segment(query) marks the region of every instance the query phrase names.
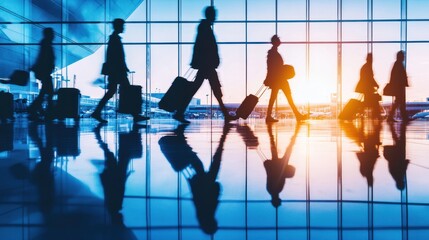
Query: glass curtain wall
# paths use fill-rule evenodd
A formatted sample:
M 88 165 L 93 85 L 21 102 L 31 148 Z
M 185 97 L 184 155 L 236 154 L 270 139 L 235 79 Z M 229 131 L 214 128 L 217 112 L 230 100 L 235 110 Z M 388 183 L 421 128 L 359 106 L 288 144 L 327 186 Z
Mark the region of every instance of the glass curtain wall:
M 29 69 L 36 59 L 42 28 L 53 27 L 56 36 L 54 42 L 57 70 L 54 75 L 56 86 L 75 86 L 81 89 L 83 95 L 99 99 L 103 94 L 104 79 L 100 72 L 108 38 L 112 31 L 110 23 L 114 18 L 123 18 L 127 20 L 125 31 L 122 35 L 128 64 L 131 71 L 130 78 L 133 83 L 142 85 L 146 93 L 166 92 L 176 75 L 182 75 L 188 70 L 198 23 L 203 17 L 204 7 L 212 4 L 219 10 L 214 29 L 219 45 L 221 64 L 218 69 L 223 89 L 225 102 L 239 104 L 249 93 L 255 93 L 263 82 L 266 74 L 266 55 L 271 46 L 270 37 L 277 33 L 283 42 L 279 49 L 286 63 L 295 66 L 296 75 L 290 82 L 293 96 L 303 112 L 331 111 L 333 117 L 349 98 L 358 96 L 353 91 L 359 77 L 359 69 L 364 64 L 367 52 L 373 52 L 375 78 L 382 87 L 388 80 L 391 66 L 395 60 L 396 51 L 408 49 L 407 64 L 413 87 L 425 82 L 425 68 L 424 53 L 428 51 L 428 34 L 421 30 L 429 28 L 429 22 L 424 13 L 429 7 L 427 2 L 415 0 L 369 0 L 363 1 L 341 0 L 296 0 L 292 1 L 280 0 L 239 0 L 235 1 L 219 0 L 209 1 L 177 0 L 149 1 L 137 0 L 118 1 L 110 0 L 82 1 L 60 0 L 51 1 L 31 0 L 5 1 L 0 0 L 1 19 L 0 53 L 2 57 L 0 71 L 0 77 L 7 77 L 13 69 Z M 202 104 L 217 103 L 212 101 L 209 84 L 204 84 L 196 96 Z M 408 89 L 414 100 L 426 99 L 425 91 L 416 87 Z M 37 92 L 37 81 L 33 82 L 28 88 L 14 90 L 20 93 Z M 277 107 L 289 106 L 283 94 L 279 94 Z M 268 103 L 269 91 L 260 100 L 261 106 Z

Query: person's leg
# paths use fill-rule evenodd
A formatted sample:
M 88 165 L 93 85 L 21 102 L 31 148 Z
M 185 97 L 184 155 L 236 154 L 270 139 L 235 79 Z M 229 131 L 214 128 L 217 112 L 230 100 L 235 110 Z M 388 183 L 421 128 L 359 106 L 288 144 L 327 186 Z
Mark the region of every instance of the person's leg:
M 277 122 L 278 120 L 273 118 L 271 115 L 272 115 L 272 111 L 274 103 L 276 100 L 278 95 L 279 89 L 277 88 L 273 88 L 271 91 L 271 93 L 267 110 L 266 121 L 267 122 Z
M 298 110 L 293 100 L 290 88 L 288 82 L 284 82 L 286 83 L 282 85 L 282 88 L 281 88 L 286 97 L 289 104 L 294 114 L 297 121 L 301 121 L 306 119 L 306 117 L 301 114 Z
M 105 105 L 106 105 L 107 101 L 113 97 L 117 90 L 117 85 L 116 81 L 111 81 L 110 78 L 108 83 L 107 90 L 107 91 L 103 97 L 98 104 L 94 111 L 91 115 L 91 117 L 102 123 L 107 123 L 107 120 L 103 119 L 101 116 L 101 112 Z
M 36 117 L 41 110 L 42 106 L 42 104 L 46 90 L 45 89 L 45 85 L 42 81 L 42 85 L 40 91 L 38 95 L 33 101 L 28 108 L 29 118 Z
M 35 99 L 30 105 L 28 109 L 29 116 L 28 116 L 30 120 L 38 120 L 39 116 L 38 115 L 43 113 L 42 104 L 44 100 L 45 95 L 47 95 L 51 94 L 50 99 L 49 101 L 51 101 L 52 103 L 53 86 L 51 77 L 49 75 L 47 76 L 41 80 L 41 84 L 42 84 L 39 94 Z M 48 101 L 48 107 L 50 104 Z
M 219 104 L 219 106 L 224 116 L 225 120 L 229 121 L 234 120 L 238 119 L 237 118 L 230 115 L 227 108 L 226 108 L 224 103 L 222 99 L 223 95 L 222 91 L 221 90 L 221 85 L 219 80 L 218 75 L 215 69 L 209 69 L 207 73 L 207 77 L 208 79 L 214 95 Z
M 398 100 L 398 105 L 400 112 L 402 121 L 408 121 L 409 119 L 409 118 L 406 111 L 406 106 L 405 89 L 404 91 L 401 95 Z
M 395 121 L 394 118 L 395 112 L 396 114 L 396 109 L 397 109 L 399 104 L 398 97 L 395 97 L 395 98 L 390 111 L 388 116 L 387 121 L 391 121 L 391 122 Z
M 54 110 L 53 102 L 54 88 L 52 80 L 52 79 L 49 75 L 49 79 L 44 83 L 45 87 L 45 93 L 47 97 L 47 106 L 45 118 L 46 116 L 48 119 L 52 119 L 54 117 L 54 113 L 55 109 Z

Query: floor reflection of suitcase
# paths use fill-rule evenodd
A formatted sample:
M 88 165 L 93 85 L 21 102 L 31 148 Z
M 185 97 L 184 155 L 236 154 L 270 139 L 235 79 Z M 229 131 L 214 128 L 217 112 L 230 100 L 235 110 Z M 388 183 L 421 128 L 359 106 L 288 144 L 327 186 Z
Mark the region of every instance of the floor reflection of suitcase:
M 357 117 L 355 116 L 363 111 L 363 102 L 359 100 L 355 99 L 350 99 L 344 107 L 342 111 L 340 113 L 338 117 L 341 120 L 352 120 Z
M 55 117 L 61 120 L 67 118 L 72 118 L 76 121 L 79 121 L 80 115 L 80 92 L 78 89 L 74 88 L 60 88 L 58 91 L 58 96 L 55 111 Z
M 120 113 L 136 115 L 137 114 L 141 114 L 142 108 L 142 87 L 137 85 L 122 85 L 121 87 L 120 85 L 119 96 L 119 106 L 117 111 Z
M 14 108 L 13 95 L 13 94 L 6 92 L 0 92 L 0 120 L 3 122 L 7 120 L 8 119 L 13 119 Z
M 246 97 L 236 111 L 236 116 L 241 117 L 239 118 L 247 119 L 248 117 L 254 109 L 258 102 L 260 97 L 261 97 L 266 90 L 267 88 L 266 86 L 262 85 L 259 89 L 255 95 L 251 94 Z

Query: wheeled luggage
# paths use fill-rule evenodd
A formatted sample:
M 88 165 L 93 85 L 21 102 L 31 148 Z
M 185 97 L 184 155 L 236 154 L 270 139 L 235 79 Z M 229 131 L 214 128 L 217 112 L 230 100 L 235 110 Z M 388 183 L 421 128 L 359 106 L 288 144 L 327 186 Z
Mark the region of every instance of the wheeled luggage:
M 10 94 L 12 93 L 2 91 L 1 93 L 0 91 L 0 120 L 3 122 L 7 120 L 8 119 L 13 119 L 14 107 L 13 94 Z
M 186 78 L 178 76 L 174 80 L 171 86 L 167 91 L 158 104 L 159 108 L 169 112 L 173 112 L 178 109 L 185 108 L 190 102 L 195 92 L 194 86 L 192 81 L 188 81 Z
M 75 121 L 78 121 L 80 116 L 79 117 L 80 111 L 80 92 L 78 89 L 74 88 L 61 88 L 58 90 L 57 97 L 57 101 L 55 105 L 55 111 L 54 109 L 55 114 L 55 118 L 57 118 L 61 120 L 67 118 L 74 118 Z
M 236 116 L 245 119 L 249 118 L 248 117 L 254 109 L 258 102 L 260 97 L 261 97 L 268 87 L 262 85 L 259 89 L 255 95 L 251 94 L 247 96 L 241 104 L 236 111 Z
M 138 85 L 122 85 L 121 87 L 120 85 L 119 96 L 119 106 L 117 111 L 120 113 L 136 115 L 141 114 L 142 108 L 142 87 Z
M 338 117 L 341 120 L 353 120 L 356 116 L 358 114 L 362 112 L 363 108 L 363 102 L 359 100 L 355 99 L 350 99 L 343 109 L 340 113 Z

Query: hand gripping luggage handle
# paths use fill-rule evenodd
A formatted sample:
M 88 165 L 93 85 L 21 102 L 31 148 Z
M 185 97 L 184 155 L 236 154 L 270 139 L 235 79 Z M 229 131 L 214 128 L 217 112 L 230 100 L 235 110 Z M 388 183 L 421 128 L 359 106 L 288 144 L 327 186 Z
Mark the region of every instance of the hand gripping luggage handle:
M 263 84 L 261 86 L 256 93 L 256 95 L 258 98 L 263 97 L 261 96 L 265 93 L 264 92 L 269 88 Z

